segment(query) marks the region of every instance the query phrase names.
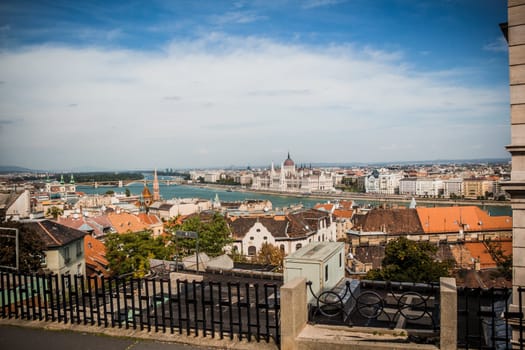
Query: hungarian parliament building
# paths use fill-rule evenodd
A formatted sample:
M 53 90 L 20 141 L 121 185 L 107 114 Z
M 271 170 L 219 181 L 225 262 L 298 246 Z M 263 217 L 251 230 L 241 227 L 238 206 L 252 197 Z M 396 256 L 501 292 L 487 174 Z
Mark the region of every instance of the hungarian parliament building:
M 302 167 L 297 169 L 288 152 L 288 158 L 282 162 L 280 169 L 275 168 L 273 162 L 269 171 L 265 171 L 254 176 L 252 184 L 252 189 L 257 190 L 262 190 L 282 192 L 308 193 L 323 192 L 335 192 L 333 173 L 325 172 L 321 170 Z

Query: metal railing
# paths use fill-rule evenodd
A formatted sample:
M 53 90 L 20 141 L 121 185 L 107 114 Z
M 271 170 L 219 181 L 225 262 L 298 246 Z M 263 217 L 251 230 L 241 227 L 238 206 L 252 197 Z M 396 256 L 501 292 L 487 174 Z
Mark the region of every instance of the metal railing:
M 519 287 L 514 290 L 517 294 L 517 303 L 512 306 L 512 288 L 458 288 L 458 348 L 469 349 L 524 349 L 524 328 L 523 295 L 525 288 Z
M 316 294 L 312 289 L 312 282 L 306 282 L 313 299 L 309 306 L 309 322 L 313 323 L 334 324 L 342 325 L 404 329 L 407 333 L 409 340 L 421 342 L 435 343 L 439 336 L 439 284 L 406 283 L 362 280 L 347 280 L 344 285 Z
M 129 328 L 160 332 L 167 332 L 208 337 L 233 338 L 280 343 L 280 313 L 279 290 L 278 285 L 266 283 L 262 285 L 255 284 L 227 283 L 162 279 L 110 278 L 87 277 L 76 275 L 27 275 L 8 272 L 0 272 L 0 317 L 124 328 Z

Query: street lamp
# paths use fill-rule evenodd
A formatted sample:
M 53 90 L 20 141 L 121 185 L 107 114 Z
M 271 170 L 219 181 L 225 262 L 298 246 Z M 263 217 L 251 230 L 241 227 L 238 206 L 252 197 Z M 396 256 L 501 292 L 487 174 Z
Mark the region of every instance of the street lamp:
M 176 237 L 187 238 L 192 238 L 196 240 L 196 265 L 197 273 L 199 270 L 199 240 L 198 233 L 193 231 L 181 231 L 177 230 L 175 233 Z

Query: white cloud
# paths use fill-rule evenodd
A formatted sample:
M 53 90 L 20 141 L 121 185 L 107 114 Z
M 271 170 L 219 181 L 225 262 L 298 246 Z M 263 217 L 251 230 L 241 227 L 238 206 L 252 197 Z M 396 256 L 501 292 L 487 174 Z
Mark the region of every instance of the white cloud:
M 259 15 L 253 12 L 247 11 L 235 11 L 229 12 L 224 14 L 220 16 L 216 16 L 212 19 L 214 23 L 222 25 L 231 23 L 244 24 L 251 23 L 253 22 L 267 19 L 266 16 Z
M 349 45 L 318 48 L 289 45 L 261 38 L 239 38 L 213 33 L 201 40 L 190 42 L 174 42 L 161 53 L 149 54 L 129 50 L 40 46 L 14 52 L 0 52 L 0 75 L 5 83 L 0 85 L 0 120 L 23 120 L 16 123 L 3 123 L 0 129 L 0 158 L 2 162 L 37 168 L 75 167 L 96 162 L 99 167 L 113 168 L 213 166 L 235 164 L 268 164 L 275 156 L 271 149 L 290 150 L 299 162 L 335 161 L 340 162 L 505 156 L 504 145 L 508 143 L 508 128 L 494 127 L 506 123 L 508 116 L 508 90 L 500 87 L 458 86 L 454 72 L 420 72 L 411 70 L 400 53 L 381 52 Z M 475 154 L 467 145 L 482 144 Z M 404 143 L 415 147 L 401 147 Z
M 483 46 L 484 51 L 499 52 L 507 52 L 508 50 L 508 45 L 506 41 L 503 37 L 499 37 L 499 38 Z
M 304 3 L 302 7 L 305 9 L 309 9 L 326 6 L 331 6 L 346 2 L 348 0 L 309 0 Z

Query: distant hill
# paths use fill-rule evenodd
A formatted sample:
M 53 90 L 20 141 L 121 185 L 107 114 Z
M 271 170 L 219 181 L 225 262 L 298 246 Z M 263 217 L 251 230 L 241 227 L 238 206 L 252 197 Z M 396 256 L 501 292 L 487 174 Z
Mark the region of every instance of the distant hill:
M 32 173 L 37 172 L 39 171 L 31 169 L 15 166 L 0 166 L 0 173 L 4 174 L 7 173 Z
M 401 161 L 379 162 L 374 162 L 336 163 L 311 163 L 313 167 L 339 167 L 362 166 L 366 166 L 379 167 L 384 166 L 386 167 L 400 165 L 398 166 L 421 165 L 442 165 L 459 164 L 457 165 L 466 164 L 502 164 L 510 162 L 512 158 L 492 158 L 470 159 L 457 159 L 453 160 L 441 159 L 432 160 L 410 161 Z
M 331 167 L 378 167 L 432 165 L 445 165 L 456 164 L 460 165 L 473 164 L 503 164 L 511 162 L 511 157 L 507 158 L 490 158 L 468 159 L 441 159 L 413 161 L 395 161 L 373 162 L 307 162 L 295 165 L 300 166 L 300 165 L 307 166 L 326 168 Z M 145 169 L 141 170 L 137 169 L 132 170 L 128 169 L 110 169 L 93 166 L 78 167 L 65 170 L 59 170 L 55 169 L 43 170 L 30 169 L 16 166 L 0 166 L 0 174 L 11 173 L 40 173 L 48 171 L 52 173 L 128 173 L 132 172 L 137 173 L 152 173 L 152 169 Z M 195 169 L 199 169 L 203 170 L 208 169 L 217 169 L 244 170 L 248 166 L 237 166 L 232 165 L 224 167 L 217 167 L 181 168 L 175 170 L 180 171 L 187 171 Z M 267 168 L 269 164 L 264 165 L 253 165 L 249 168 Z

